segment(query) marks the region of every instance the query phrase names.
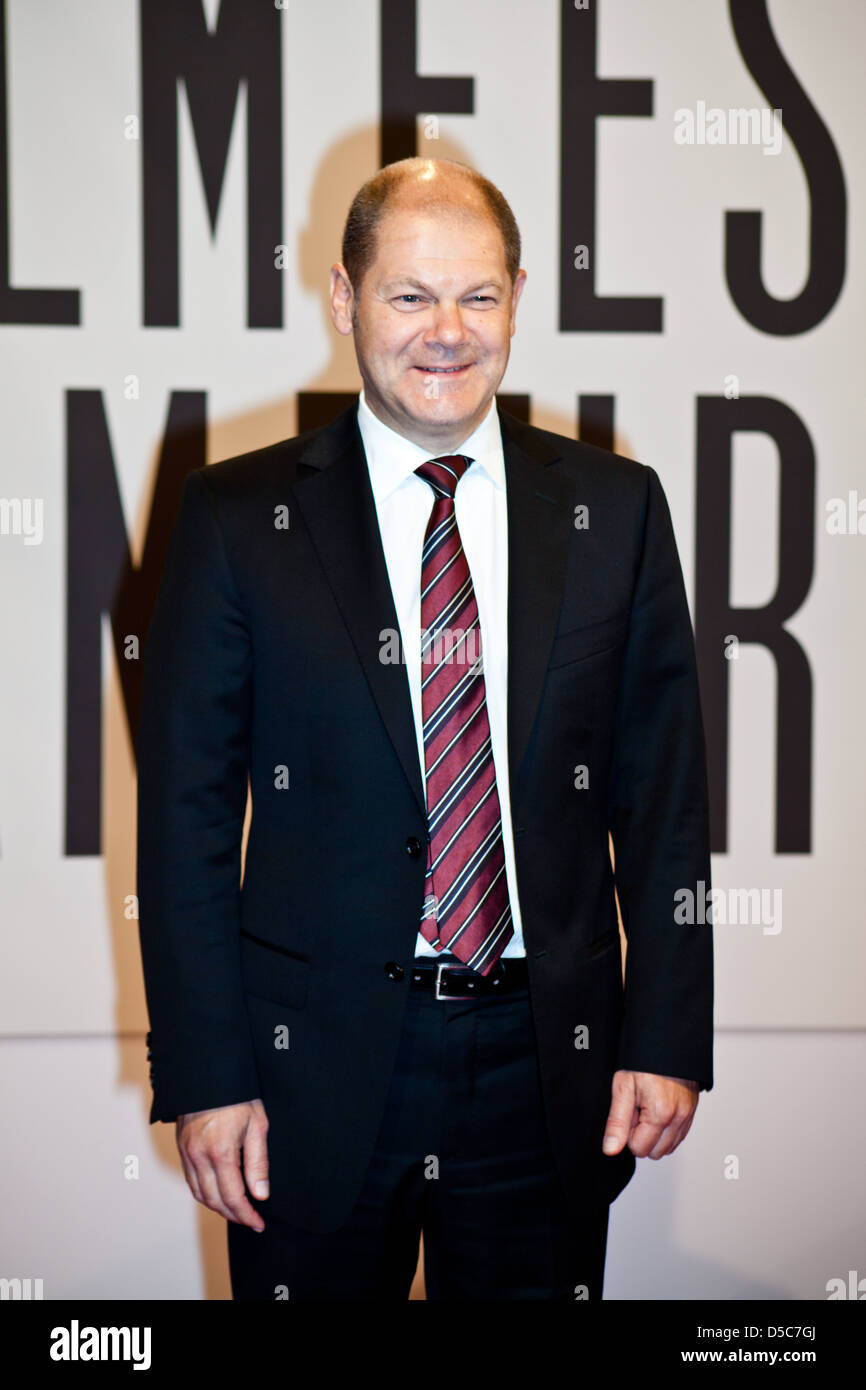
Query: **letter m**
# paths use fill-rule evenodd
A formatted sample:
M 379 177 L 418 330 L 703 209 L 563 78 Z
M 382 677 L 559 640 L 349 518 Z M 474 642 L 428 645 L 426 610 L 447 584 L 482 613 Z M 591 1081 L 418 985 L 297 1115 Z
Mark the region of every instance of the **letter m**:
M 275 248 L 282 243 L 281 29 L 280 10 L 272 4 L 242 0 L 222 0 L 213 32 L 207 29 L 201 0 L 140 0 L 143 187 L 144 325 L 177 327 L 179 323 L 179 212 L 178 123 L 179 85 L 182 81 L 200 167 L 211 231 L 215 231 L 239 88 L 246 84 L 247 253 L 247 326 L 269 328 L 282 326 L 282 273 L 275 267 Z

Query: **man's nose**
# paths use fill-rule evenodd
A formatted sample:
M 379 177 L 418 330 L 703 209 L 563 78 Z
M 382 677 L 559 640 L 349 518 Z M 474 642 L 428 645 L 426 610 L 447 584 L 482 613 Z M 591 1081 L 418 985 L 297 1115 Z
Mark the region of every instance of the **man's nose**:
M 432 323 L 425 337 L 429 345 L 438 342 L 446 346 L 452 347 L 466 339 L 466 329 L 460 307 L 456 302 L 450 303 L 441 301 L 434 306 Z

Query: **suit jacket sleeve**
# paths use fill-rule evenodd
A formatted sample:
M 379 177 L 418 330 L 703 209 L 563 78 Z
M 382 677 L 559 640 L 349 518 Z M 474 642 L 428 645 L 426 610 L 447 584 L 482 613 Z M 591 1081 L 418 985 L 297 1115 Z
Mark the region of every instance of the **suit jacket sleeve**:
M 177 1114 L 251 1100 L 260 1094 L 242 988 L 239 932 L 240 854 L 246 801 L 251 690 L 251 642 L 244 606 L 233 580 L 211 490 L 200 469 L 186 479 L 143 656 L 142 705 L 137 739 L 138 785 L 137 883 L 140 939 L 151 1028 L 149 1036 L 153 1092 L 150 1120 L 174 1120 Z
M 615 880 L 627 940 L 624 1013 L 617 1067 L 697 1080 L 702 1090 L 712 1088 L 713 945 L 711 925 L 677 922 L 675 894 L 685 889 L 698 896 L 710 888 L 709 814 L 705 749 L 692 625 L 668 505 L 657 473 L 647 466 L 647 490 L 642 547 L 636 576 L 619 694 L 610 792 L 609 823 L 614 844 Z

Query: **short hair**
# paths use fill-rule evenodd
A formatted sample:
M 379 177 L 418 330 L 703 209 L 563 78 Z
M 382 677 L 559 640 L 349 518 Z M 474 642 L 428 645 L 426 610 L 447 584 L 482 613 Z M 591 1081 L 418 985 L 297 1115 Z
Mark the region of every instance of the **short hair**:
M 362 185 L 356 194 L 348 211 L 342 238 L 342 260 L 354 290 L 358 291 L 365 273 L 375 256 L 378 224 L 391 203 L 399 201 L 399 193 L 412 176 L 431 163 L 444 166 L 471 186 L 498 227 L 503 239 L 507 271 L 512 285 L 520 267 L 521 249 L 520 233 L 512 209 L 502 193 L 493 183 L 471 167 L 452 160 L 430 160 L 417 157 L 402 160 L 386 165 Z M 453 209 L 455 205 L 446 188 L 419 195 L 419 201 L 424 208 L 440 210 Z

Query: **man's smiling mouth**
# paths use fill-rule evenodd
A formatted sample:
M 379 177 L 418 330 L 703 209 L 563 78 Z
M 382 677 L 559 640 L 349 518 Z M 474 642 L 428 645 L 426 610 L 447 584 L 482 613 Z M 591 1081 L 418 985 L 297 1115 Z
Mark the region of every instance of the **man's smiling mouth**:
M 455 374 L 470 367 L 473 363 L 466 363 L 454 366 L 446 367 L 432 367 L 418 366 L 417 369 L 427 374 Z

